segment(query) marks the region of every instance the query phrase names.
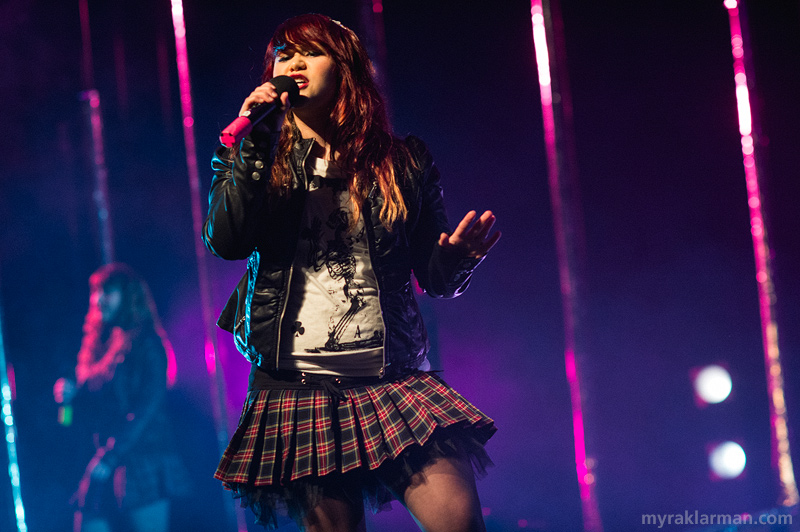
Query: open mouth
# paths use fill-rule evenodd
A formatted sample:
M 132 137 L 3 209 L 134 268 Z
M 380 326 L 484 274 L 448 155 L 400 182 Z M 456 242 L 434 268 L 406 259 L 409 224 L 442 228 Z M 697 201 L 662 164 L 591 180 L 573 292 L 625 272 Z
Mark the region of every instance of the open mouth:
M 296 82 L 298 86 L 301 90 L 308 86 L 309 82 L 307 78 L 303 76 L 299 75 L 295 75 L 297 76 L 290 76 Z

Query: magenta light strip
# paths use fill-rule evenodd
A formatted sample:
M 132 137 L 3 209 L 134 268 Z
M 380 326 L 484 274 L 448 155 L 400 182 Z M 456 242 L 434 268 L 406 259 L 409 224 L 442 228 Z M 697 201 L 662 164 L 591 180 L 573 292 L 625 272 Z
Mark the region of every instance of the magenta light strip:
M 93 196 L 98 216 L 102 257 L 104 265 L 114 261 L 113 235 L 108 196 L 108 174 L 105 157 L 103 137 L 103 125 L 99 94 L 97 90 L 91 89 L 82 93 L 82 98 L 88 102 L 88 113 L 92 136 L 93 165 L 95 174 L 95 185 Z
M 191 189 L 193 226 L 196 235 L 202 235 L 203 214 L 200 207 L 201 203 L 198 166 L 196 154 L 196 147 L 190 77 L 183 6 L 181 0 L 171 0 L 173 21 L 176 45 L 176 56 L 178 69 L 183 128 L 186 151 L 186 161 Z M 213 313 L 209 295 L 208 279 L 205 263 L 206 251 L 203 246 L 200 238 L 195 238 L 195 250 L 200 270 L 200 277 L 202 308 L 204 323 L 213 322 Z M 213 331 L 206 330 L 205 355 L 207 370 L 212 377 L 216 375 L 219 365 L 216 355 L 216 346 Z
M 561 294 L 564 308 L 566 377 L 569 384 L 572 411 L 575 461 L 582 505 L 584 531 L 603 532 L 602 524 L 599 513 L 599 509 L 594 493 L 595 478 L 590 466 L 590 461 L 587 456 L 580 385 L 576 360 L 575 315 L 576 296 L 567 248 L 568 245 L 564 220 L 564 207 L 561 196 L 560 169 L 550 63 L 545 15 L 541 0 L 531 0 L 531 16 L 535 54 L 538 72 L 546 154 L 548 165 L 548 176 L 556 237 Z
M 202 228 L 204 217 L 201 207 L 200 181 L 197 162 L 193 112 L 184 12 L 181 0 L 171 0 L 171 10 L 174 30 L 183 126 L 187 166 L 191 191 L 191 202 L 194 232 L 195 236 L 194 240 L 197 263 L 205 337 L 204 349 L 206 365 L 210 380 L 211 397 L 218 445 L 221 454 L 226 447 L 228 438 L 228 426 L 227 406 L 224 377 L 221 363 L 217 354 L 216 333 L 207 263 L 207 252 L 202 243 Z M 225 508 L 230 521 L 235 524 L 239 532 L 247 532 L 243 511 L 226 496 Z
M 773 459 L 778 471 L 782 506 L 793 506 L 800 502 L 793 469 L 789 443 L 787 417 L 783 385 L 783 374 L 778 343 L 778 330 L 773 311 L 775 296 L 769 259 L 769 250 L 763 213 L 755 148 L 748 82 L 745 69 L 745 45 L 737 0 L 725 0 L 724 4 L 728 11 L 730 26 L 734 73 L 735 89 L 745 175 L 760 306 L 761 323 L 767 381 L 770 404 Z
M 80 95 L 81 99 L 88 103 L 87 115 L 92 136 L 92 150 L 95 179 L 93 197 L 98 215 L 98 224 L 100 236 L 100 243 L 103 263 L 108 264 L 114 260 L 113 235 L 108 196 L 108 174 L 105 157 L 103 137 L 103 124 L 99 92 L 94 87 L 92 52 L 88 0 L 80 0 L 79 5 L 82 45 L 82 79 L 84 91 Z
M 82 61 L 81 59 L 83 89 L 87 90 L 94 87 L 93 68 L 93 62 L 91 46 L 91 40 L 89 20 L 88 0 L 79 0 L 79 13 L 81 25 L 82 45 Z

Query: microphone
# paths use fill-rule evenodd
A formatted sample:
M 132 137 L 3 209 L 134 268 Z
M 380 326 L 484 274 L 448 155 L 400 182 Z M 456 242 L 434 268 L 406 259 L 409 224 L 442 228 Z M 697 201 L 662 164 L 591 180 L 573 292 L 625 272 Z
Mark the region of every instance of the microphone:
M 222 131 L 219 138 L 221 143 L 227 147 L 231 147 L 236 143 L 249 134 L 253 127 L 268 116 L 279 110 L 280 102 L 277 101 L 272 103 L 261 103 L 249 109 L 244 115 L 237 118 Z M 272 78 L 269 82 L 275 86 L 279 98 L 284 92 L 288 92 L 289 96 L 289 101 L 293 106 L 299 101 L 299 88 L 294 79 L 288 76 L 282 75 Z

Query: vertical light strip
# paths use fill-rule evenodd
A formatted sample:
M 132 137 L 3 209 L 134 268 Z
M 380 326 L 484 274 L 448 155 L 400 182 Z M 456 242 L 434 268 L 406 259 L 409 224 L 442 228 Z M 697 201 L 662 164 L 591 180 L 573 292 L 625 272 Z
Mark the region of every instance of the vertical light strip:
M 382 94 L 389 116 L 391 116 L 391 103 L 389 99 L 388 82 L 388 57 L 385 34 L 385 27 L 383 17 L 383 5 L 382 0 L 359 0 L 359 34 L 373 64 L 375 80 Z
M 88 0 L 80 0 L 79 6 L 82 40 L 82 81 L 85 89 L 80 95 L 81 99 L 89 104 L 86 111 L 92 136 L 92 160 L 95 178 L 93 196 L 97 212 L 102 258 L 102 263 L 107 264 L 114 261 L 113 235 L 108 196 L 108 174 L 105 157 L 103 137 L 103 124 L 99 93 L 94 87 L 93 65 L 89 16 Z
M 602 532 L 602 524 L 594 491 L 595 478 L 587 457 L 581 392 L 576 357 L 576 324 L 577 298 L 574 266 L 569 248 L 576 243 L 569 241 L 567 214 L 562 195 L 564 188 L 562 172 L 563 156 L 559 157 L 556 117 L 556 109 L 553 103 L 553 92 L 548 43 L 555 40 L 548 38 L 544 7 L 541 0 L 531 0 L 531 13 L 533 38 L 539 81 L 545 145 L 557 248 L 565 332 L 565 357 L 566 375 L 570 391 L 573 425 L 575 464 L 581 499 L 584 531 Z
M 108 264 L 114 261 L 113 235 L 108 194 L 108 173 L 105 157 L 103 135 L 103 125 L 99 92 L 95 89 L 90 89 L 81 94 L 82 99 L 89 105 L 87 111 L 92 137 L 92 143 L 93 163 L 95 178 L 93 197 L 98 217 L 102 258 L 103 264 Z
M 89 22 L 88 0 L 79 0 L 79 12 L 81 27 L 82 49 L 81 68 L 83 88 L 87 90 L 94 87 L 93 68 L 93 60 L 91 46 L 91 38 Z
M 791 506 L 800 503 L 790 452 L 786 407 L 785 403 L 783 374 L 778 343 L 778 330 L 774 315 L 775 296 L 769 259 L 769 248 L 763 214 L 753 129 L 753 122 L 745 64 L 745 43 L 740 19 L 739 4 L 736 0 L 725 0 L 724 4 L 728 11 L 729 17 L 733 60 L 735 89 L 745 175 L 760 306 L 762 336 L 771 418 L 771 429 L 773 458 L 778 471 L 781 494 L 780 505 Z
M 202 229 L 204 217 L 201 207 L 200 181 L 197 161 L 191 88 L 184 14 L 182 0 L 171 0 L 171 11 L 175 38 L 177 63 L 187 167 L 191 192 L 191 203 L 193 223 L 195 237 L 194 241 L 198 272 L 205 337 L 204 347 L 206 366 L 210 377 L 211 399 L 220 456 L 224 451 L 228 442 L 228 422 L 225 383 L 221 363 L 217 354 L 216 333 L 207 263 L 207 252 L 202 243 Z M 226 496 L 225 508 L 230 521 L 235 522 L 239 532 L 246 532 L 246 525 L 242 511 Z
M 12 408 L 12 388 L 9 376 L 10 371 L 6 360 L 4 346 L 2 324 L 2 308 L 0 308 L 0 404 L 2 421 L 7 449 L 8 459 L 8 469 L 17 528 L 19 532 L 27 532 L 27 526 L 25 520 L 25 513 L 21 495 L 20 474 L 16 444 L 17 438 L 15 423 Z
M 203 247 L 201 237 L 202 233 L 203 215 L 200 207 L 201 201 L 198 166 L 196 154 L 196 144 L 193 125 L 194 125 L 190 77 L 183 6 L 181 0 L 171 0 L 173 22 L 176 46 L 176 57 L 178 70 L 183 129 L 186 153 L 186 161 L 191 192 L 191 203 L 194 233 L 198 238 L 194 239 L 195 249 L 199 270 L 199 280 L 201 291 L 201 303 L 204 320 L 206 337 L 204 345 L 204 351 L 207 370 L 212 378 L 212 383 L 215 382 L 219 367 L 214 331 L 209 329 L 207 324 L 213 321 L 213 316 L 206 264 L 206 251 Z M 226 403 L 212 400 L 217 422 L 224 409 L 219 407 Z M 217 389 L 213 389 L 213 397 L 218 397 Z M 221 431 L 225 427 L 216 427 Z M 218 433 L 218 440 L 223 437 Z

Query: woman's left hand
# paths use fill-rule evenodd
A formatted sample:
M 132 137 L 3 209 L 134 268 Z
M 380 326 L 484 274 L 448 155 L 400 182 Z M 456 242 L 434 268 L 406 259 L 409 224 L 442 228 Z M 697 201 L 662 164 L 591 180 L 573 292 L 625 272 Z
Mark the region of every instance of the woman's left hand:
M 486 255 L 499 239 L 502 234 L 498 231 L 488 236 L 495 222 L 496 218 L 492 212 L 487 210 L 476 220 L 477 213 L 473 210 L 466 214 L 452 234 L 441 233 L 438 244 L 445 249 L 460 254 L 464 257 L 480 259 Z

